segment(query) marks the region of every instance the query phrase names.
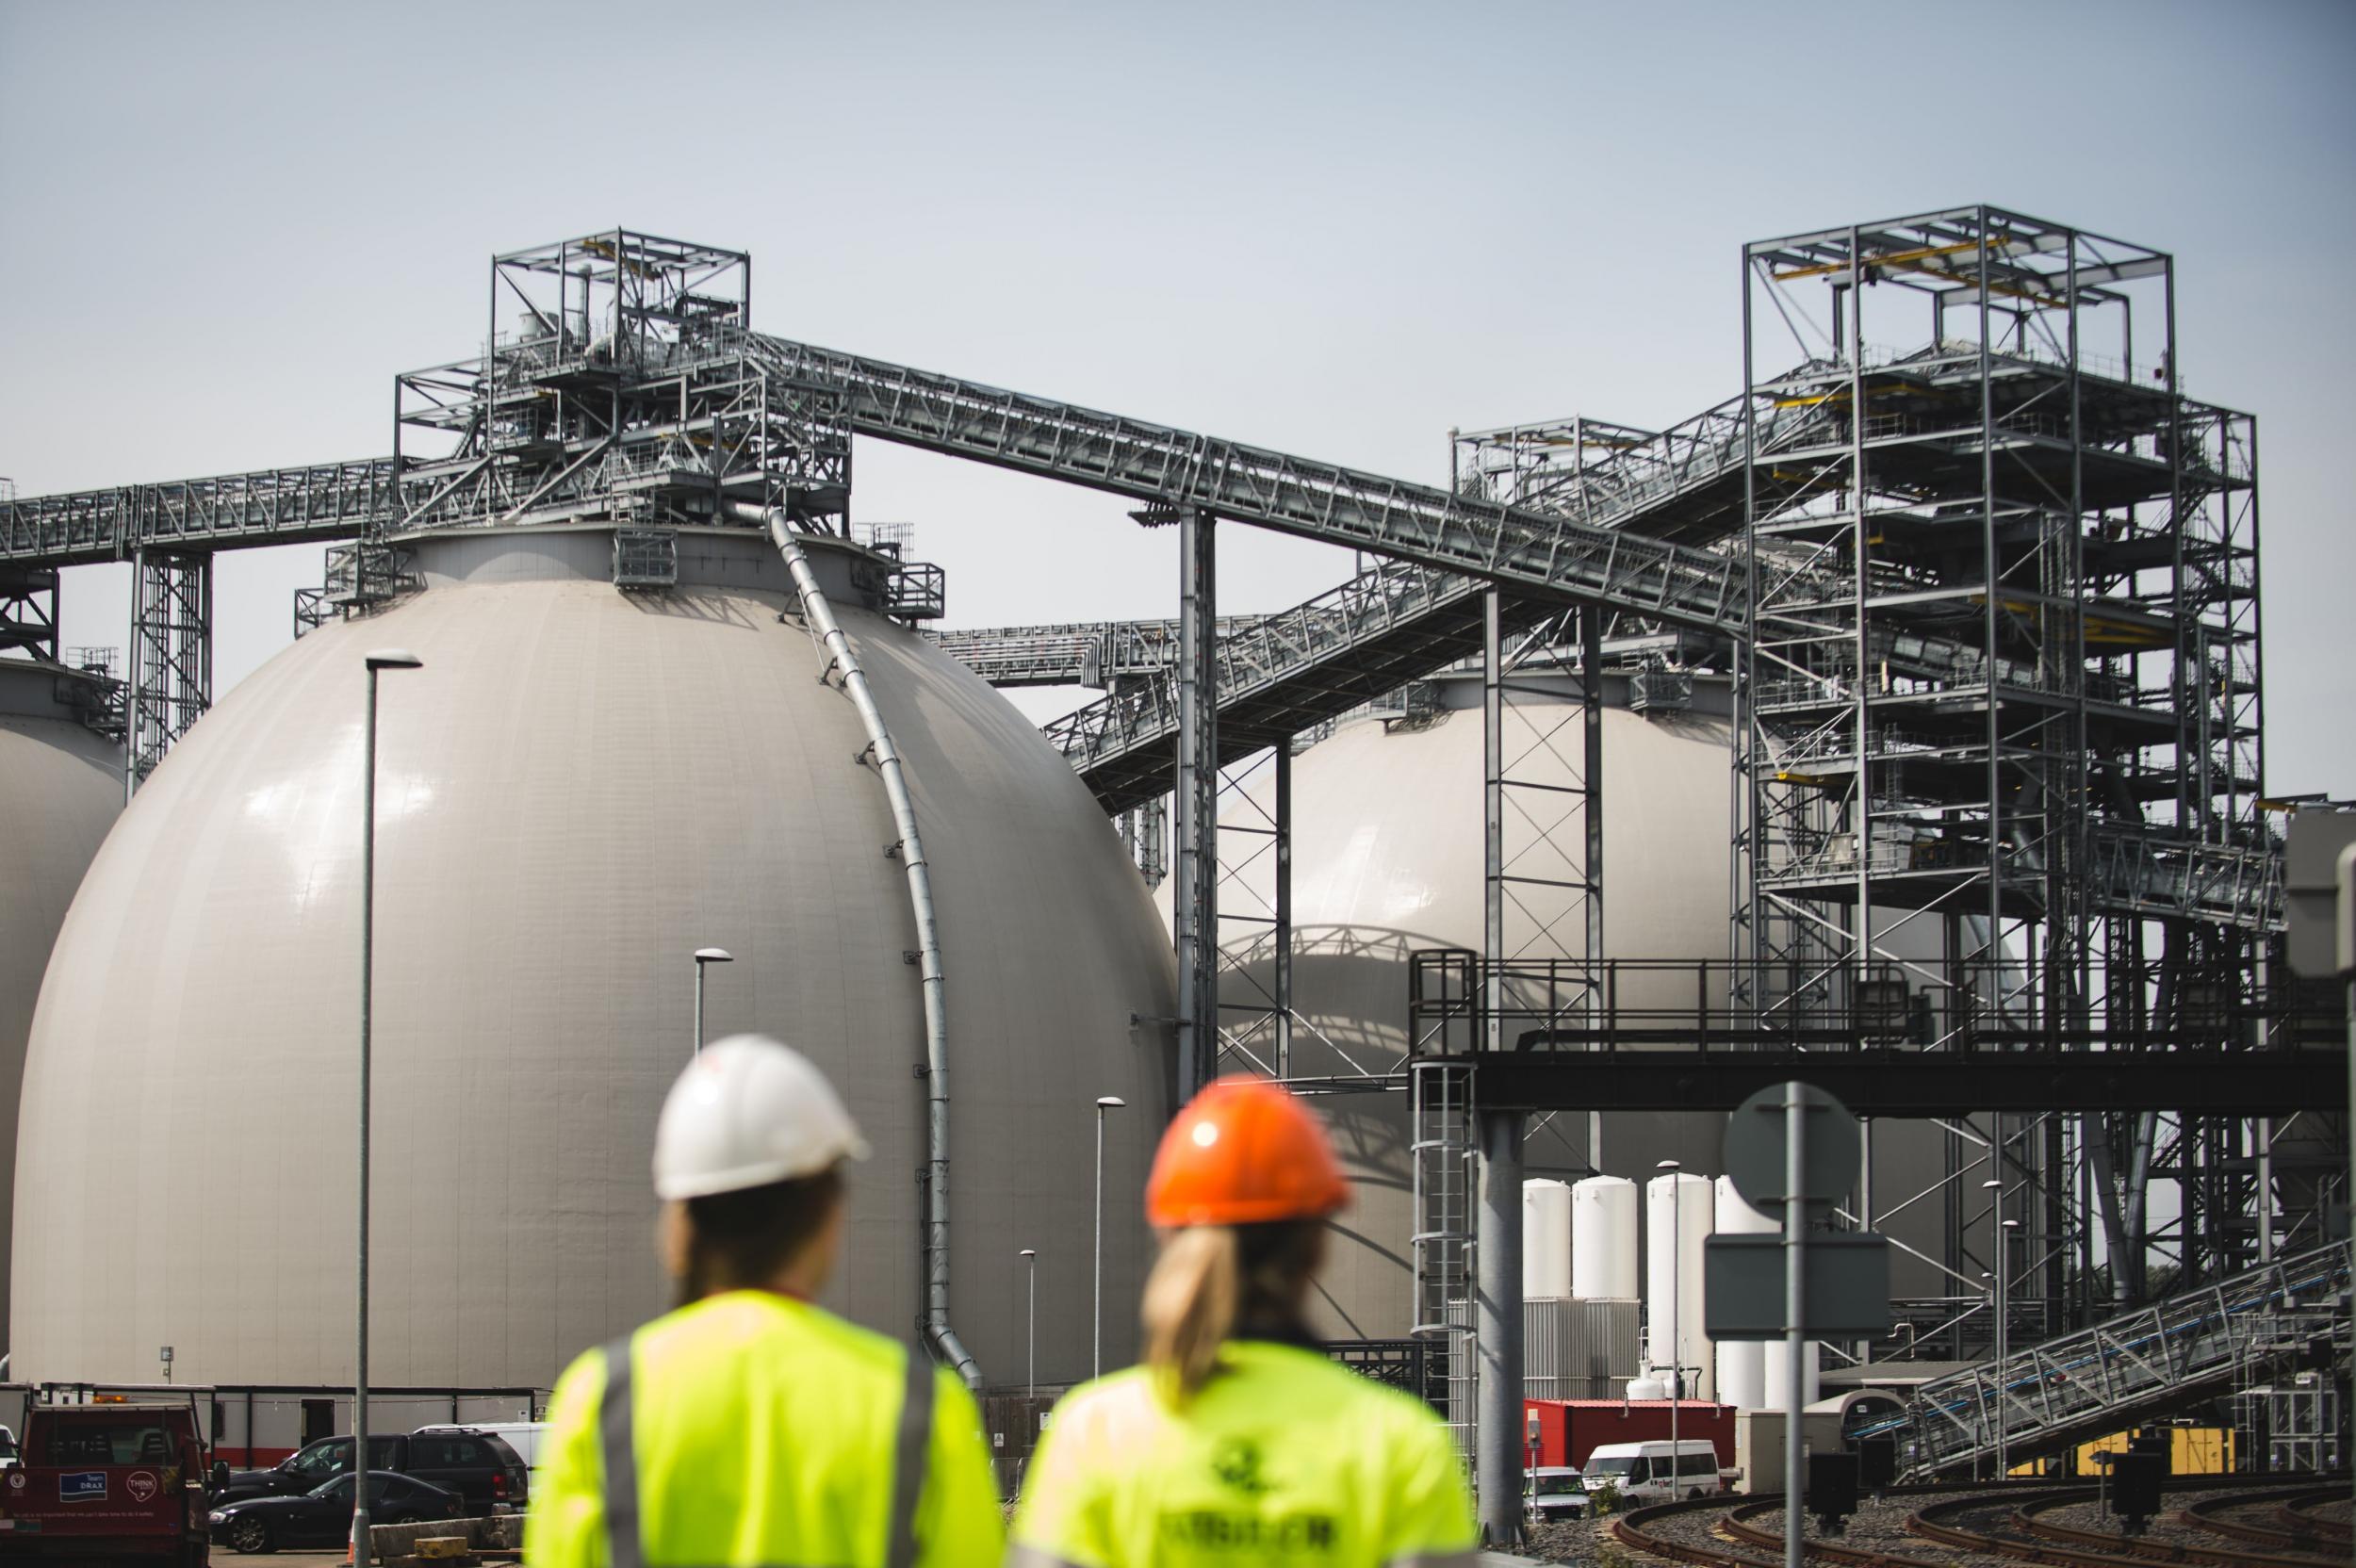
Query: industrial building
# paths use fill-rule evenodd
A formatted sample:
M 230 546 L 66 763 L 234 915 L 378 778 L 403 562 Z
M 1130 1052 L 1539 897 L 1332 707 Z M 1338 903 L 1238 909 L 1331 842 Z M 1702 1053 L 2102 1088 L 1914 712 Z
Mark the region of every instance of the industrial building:
M 1759 1086 L 1805 1075 L 1870 1119 L 1866 1170 L 1840 1220 L 1899 1243 L 1890 1341 L 1823 1346 L 1827 1370 L 1939 1358 L 1953 1369 L 1841 1397 L 1922 1476 L 2067 1449 L 2190 1401 L 2240 1402 L 2347 1356 L 2348 1133 L 2336 999 L 2283 966 L 2283 815 L 2265 778 L 2256 421 L 2184 394 L 2168 253 L 1985 205 L 1744 244 L 1735 395 L 1661 432 L 1576 417 L 1449 434 L 1449 484 L 1419 485 L 758 333 L 744 254 L 618 230 L 495 258 L 483 352 L 398 379 L 390 457 L 7 502 L 0 510 L 0 596 L 21 646 L 121 744 L 131 797 L 57 935 L 25 1069 L 8 1322 L 17 1378 L 139 1378 L 168 1336 L 205 1381 L 327 1385 L 347 1373 L 349 1170 L 265 1132 L 349 1122 L 363 653 L 397 643 L 426 665 L 388 678 L 382 742 L 378 1240 L 388 1378 L 457 1389 L 543 1385 L 565 1357 L 655 1309 L 642 1171 L 697 946 L 717 941 L 745 966 L 737 1021 L 790 1032 L 843 1080 L 877 1147 L 840 1306 L 923 1341 L 985 1386 L 1016 1385 L 1020 1247 L 1087 1236 L 1092 1101 L 1125 1101 L 1106 1185 L 1131 1195 L 1167 1110 L 1218 1070 L 1267 1071 L 1320 1099 L 1360 1184 L 1323 1320 L 1366 1364 L 1406 1367 L 1456 1413 L 1491 1507 L 1516 1464 L 1521 1397 L 1613 1395 L 1679 1368 L 1689 1395 L 1761 1389 L 1765 1367 L 1694 1342 L 1691 1303 L 1638 1295 L 1636 1189 L 1613 1185 L 1612 1266 L 1524 1268 L 1524 1180 L 1652 1184 L 1679 1239 L 1742 1221 L 1711 1189 L 1724 1115 Z M 852 521 L 855 435 L 1106 491 L 1181 539 L 1177 619 L 926 632 L 947 592 L 905 534 Z M 210 712 L 210 557 L 223 547 L 329 541 L 327 580 L 295 606 L 300 641 Z M 1262 527 L 1361 551 L 1351 580 L 1276 615 L 1219 613 L 1219 525 Z M 132 643 L 122 680 L 46 641 L 61 566 L 134 562 Z M 177 1239 L 108 1223 L 157 1168 L 229 1150 L 255 1203 Z M 1077 684 L 1104 694 L 1039 732 L 986 687 Z M 1107 1260 L 1119 1337 L 1150 1245 L 1122 1213 Z M 2256 1446 L 2341 1453 L 2343 1399 Z M 1046 1344 L 1080 1343 L 1088 1298 L 1055 1293 Z

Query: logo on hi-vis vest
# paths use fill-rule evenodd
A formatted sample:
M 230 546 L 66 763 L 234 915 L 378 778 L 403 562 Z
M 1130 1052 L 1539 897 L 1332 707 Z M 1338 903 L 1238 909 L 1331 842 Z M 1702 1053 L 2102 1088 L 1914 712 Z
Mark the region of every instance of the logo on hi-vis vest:
M 148 1502 L 155 1495 L 158 1489 L 157 1478 L 154 1473 L 142 1470 L 134 1472 L 125 1478 L 125 1492 L 133 1501 L 142 1503 Z
M 104 1501 L 107 1495 L 107 1478 L 104 1471 L 63 1473 L 58 1477 L 58 1493 L 60 1500 L 65 1502 Z
M 1229 1487 L 1253 1496 L 1268 1493 L 1273 1485 L 1262 1473 L 1263 1458 L 1258 1446 L 1247 1437 L 1225 1440 L 1213 1453 L 1210 1463 L 1214 1476 Z
M 1272 1554 L 1332 1553 L 1338 1536 L 1337 1522 L 1332 1514 L 1306 1512 L 1272 1517 L 1198 1510 L 1163 1513 L 1159 1519 L 1159 1533 L 1166 1542 L 1194 1548 L 1252 1554 L 1255 1558 Z

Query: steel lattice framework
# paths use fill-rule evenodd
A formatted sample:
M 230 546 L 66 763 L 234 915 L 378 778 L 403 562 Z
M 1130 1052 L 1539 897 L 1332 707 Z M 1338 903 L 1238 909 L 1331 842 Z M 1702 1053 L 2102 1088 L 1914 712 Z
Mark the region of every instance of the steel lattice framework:
M 1105 696 L 1047 730 L 1104 805 L 1148 842 L 1158 800 L 1177 789 L 1202 808 L 1218 775 L 1449 664 L 1482 655 L 1504 707 L 1507 649 L 1577 611 L 1580 669 L 1649 651 L 1737 678 L 1741 874 L 1730 940 L 1752 1028 L 1805 1033 L 1905 922 L 1939 924 L 1946 954 L 1925 1047 L 2025 1028 L 2053 1050 L 2151 1034 L 2244 1048 L 2236 1021 L 2270 1018 L 2251 990 L 2281 919 L 2280 848 L 2251 808 L 2263 784 L 2254 421 L 2184 397 L 2173 351 L 2173 270 L 2166 254 L 1985 206 L 1790 237 L 1745 247 L 1742 391 L 1661 432 L 1575 417 L 1455 435 L 1449 485 L 1420 484 L 754 332 L 745 254 L 619 229 L 494 258 L 483 354 L 398 377 L 392 456 L 0 502 L 0 639 L 54 655 L 56 571 L 102 561 L 137 562 L 127 722 L 139 777 L 210 701 L 210 553 L 223 548 L 333 541 L 326 584 L 297 602 L 298 629 L 414 588 L 403 539 L 423 531 L 587 521 L 614 527 L 615 585 L 658 593 L 676 577 L 678 530 L 790 523 L 867 543 L 878 601 L 910 622 L 941 613 L 941 576 L 849 524 L 853 437 L 863 435 L 1109 493 L 1188 531 L 1189 612 L 1178 620 L 945 634 L 942 645 L 1002 684 L 1101 684 Z M 2163 1244 L 2194 1274 L 2247 1261 L 2235 1220 L 2257 1200 L 2241 1129 L 2137 1116 L 2019 1117 L 1993 1152 L 2030 1247 L 2017 1273 L 2048 1316 L 2094 1307 L 2093 1236 L 2066 1219 L 2070 1183 L 2099 1191 L 2110 1257 Z M 1379 564 L 1288 612 L 1216 620 L 1210 533 L 1220 518 L 1353 548 Z M 1548 953 L 1493 933 L 1489 965 L 1536 957 L 1593 972 L 1602 879 L 1590 846 L 1546 858 Z M 1203 823 L 1178 835 L 1199 947 L 1217 916 Z M 2167 1237 L 2139 1217 L 2141 1185 L 2157 1174 L 2185 1183 L 2190 1212 Z M 1494 812 L 1514 784 L 1500 710 L 1488 773 Z M 1475 1113 L 1469 1080 L 1434 1089 L 1434 1122 Z M 1912 312 L 1893 350 L 1871 339 L 1897 302 Z M 1988 1214 L 1957 1214 L 1956 1263 L 1973 1262 L 1967 1232 Z M 1512 890 L 1511 854 L 1493 856 L 1492 889 Z M 1494 1012 L 1509 987 L 1479 981 Z M 1592 834 L 1598 803 L 1570 812 Z

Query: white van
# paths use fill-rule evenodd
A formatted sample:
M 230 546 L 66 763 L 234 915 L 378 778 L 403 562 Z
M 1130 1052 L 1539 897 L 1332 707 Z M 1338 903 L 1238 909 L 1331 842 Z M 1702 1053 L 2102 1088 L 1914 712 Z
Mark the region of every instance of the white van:
M 1645 1505 L 1680 1498 L 1719 1494 L 1726 1490 L 1713 1443 L 1706 1439 L 1636 1442 L 1596 1446 L 1582 1466 L 1588 1490 L 1593 1491 L 1608 1485 L 1615 1488 L 1624 1506 Z
M 548 1429 L 545 1422 L 494 1422 L 430 1425 L 417 1429 L 417 1433 L 477 1432 L 494 1434 L 504 1440 L 516 1453 L 528 1468 L 536 1471 L 538 1450 L 542 1434 Z

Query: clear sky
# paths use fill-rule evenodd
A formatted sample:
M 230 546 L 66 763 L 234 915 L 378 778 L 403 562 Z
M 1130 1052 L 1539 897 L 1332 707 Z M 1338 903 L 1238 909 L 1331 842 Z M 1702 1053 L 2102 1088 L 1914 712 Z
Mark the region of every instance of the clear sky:
M 155 5 L 0 2 L 0 469 L 29 494 L 387 451 L 392 372 L 478 351 L 489 253 L 618 224 L 751 251 L 756 323 L 766 330 L 1412 478 L 1445 474 L 1447 429 L 1582 413 L 1653 427 L 1674 422 L 1740 389 L 1738 248 L 1745 239 L 1984 200 L 2174 252 L 2187 389 L 2261 417 L 2270 786 L 2356 794 L 2348 670 L 2356 560 L 2339 482 L 2356 346 L 2356 5 Z M 1170 613 L 1176 602 L 1174 540 L 1135 528 L 1120 500 L 866 443 L 859 451 L 858 513 L 917 522 L 919 553 L 946 564 L 957 624 Z M 224 554 L 216 579 L 221 690 L 288 641 L 292 589 L 319 580 L 317 548 Z M 1339 580 L 1341 554 L 1231 528 L 1222 540 L 1222 608 L 1274 610 Z M 124 570 L 68 574 L 66 641 L 123 642 Z

